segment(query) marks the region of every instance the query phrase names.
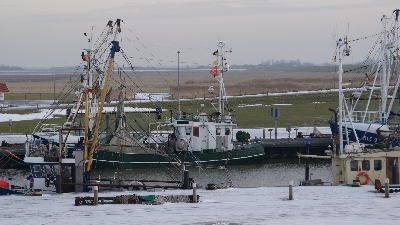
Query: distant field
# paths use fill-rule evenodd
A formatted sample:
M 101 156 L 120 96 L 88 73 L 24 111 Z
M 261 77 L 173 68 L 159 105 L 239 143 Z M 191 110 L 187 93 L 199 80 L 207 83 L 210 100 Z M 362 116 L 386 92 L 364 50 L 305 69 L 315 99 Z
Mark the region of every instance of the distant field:
M 233 118 L 238 124 L 239 129 L 240 128 L 273 127 L 274 121 L 270 114 L 270 108 L 280 108 L 281 115 L 278 119 L 278 127 L 285 127 L 286 123 L 290 123 L 294 126 L 327 126 L 327 121 L 333 114 L 327 109 L 330 107 L 336 107 L 337 103 L 337 92 L 332 94 L 314 95 L 303 95 L 268 97 L 258 97 L 232 98 L 228 99 L 229 109 L 232 109 Z M 127 116 L 129 125 L 131 129 L 141 132 L 147 130 L 149 122 L 161 122 L 155 119 L 155 114 L 143 113 L 128 113 Z M 200 104 L 204 104 L 203 112 L 211 113 L 216 111 L 209 100 L 193 100 L 189 101 L 181 101 L 181 109 L 190 117 L 197 114 L 201 109 Z M 33 121 L 13 121 L 12 132 L 31 132 L 38 122 L 38 120 Z M 177 102 L 165 102 L 144 103 L 140 103 L 128 106 L 156 108 L 154 106 L 161 106 L 165 109 L 170 110 L 175 114 L 177 110 Z M 62 124 L 65 120 L 65 115 L 58 117 L 52 118 L 46 123 L 57 124 Z M 8 133 L 9 129 L 8 122 L 4 122 L 0 124 L 0 133 Z M 170 111 L 164 111 L 162 115 L 162 121 L 170 116 Z M 77 116 L 77 123 L 84 123 L 84 116 Z M 10 111 L 6 113 L 25 113 L 21 112 Z M 109 117 L 113 120 L 114 114 Z
M 277 71 L 230 71 L 223 76 L 227 95 L 246 95 L 264 93 L 327 89 L 338 88 L 338 74 L 330 72 L 299 72 Z M 5 94 L 5 98 L 9 100 L 30 99 L 54 99 L 54 78 L 56 99 L 61 93 L 72 93 L 75 91 L 69 87 L 80 82 L 80 74 L 62 75 L 2 75 L 0 77 L 0 82 L 6 83 L 11 92 Z M 126 97 L 131 99 L 134 92 L 169 92 L 175 100 L 177 97 L 177 88 L 178 84 L 177 71 L 173 72 L 140 72 L 133 74 L 129 74 L 120 78 L 118 74 L 113 74 L 111 84 L 113 90 L 112 98 L 117 98 L 118 93 L 117 89 L 122 82 L 126 87 Z M 208 70 L 200 71 L 188 71 L 182 70 L 180 73 L 181 98 L 212 97 L 218 91 L 219 85 L 216 79 L 210 74 Z M 363 75 L 345 73 L 343 79 L 344 83 L 348 82 L 351 86 L 357 87 L 361 85 L 364 80 Z M 208 93 L 208 87 L 214 86 L 214 93 Z
M 285 127 L 286 123 L 290 123 L 294 126 L 327 126 L 327 121 L 332 115 L 328 108 L 337 108 L 337 93 L 329 94 L 281 96 L 234 98 L 229 99 L 229 108 L 233 110 L 239 128 L 273 127 L 273 120 L 270 114 L 270 108 L 281 108 L 281 115 L 278 120 L 278 127 Z M 224 75 L 226 94 L 238 96 L 266 93 L 313 90 L 337 88 L 337 74 L 328 72 L 298 72 L 276 71 L 230 71 Z M 5 100 L 38 99 L 54 99 L 54 78 L 55 80 L 56 99 L 64 98 L 64 101 L 70 101 L 75 97 L 71 85 L 79 83 L 80 74 L 70 75 L 0 75 L 0 82 L 5 82 L 11 92 L 5 94 Z M 143 72 L 132 74 L 128 77 L 124 76 L 120 79 L 118 75 L 112 75 L 112 99 L 116 99 L 118 94 L 118 88 L 122 82 L 126 87 L 125 97 L 131 100 L 134 92 L 145 92 L 170 93 L 173 99 L 177 99 L 177 74 L 170 72 Z M 208 71 L 184 71 L 180 71 L 181 98 L 211 98 L 216 97 L 219 84 Z M 199 100 L 195 101 L 182 101 L 181 108 L 190 115 L 196 114 L 200 109 L 200 104 L 205 104 L 204 111 L 209 113 L 216 111 L 209 100 Z M 156 122 L 153 114 L 129 114 L 131 129 L 146 130 L 148 122 Z M 39 121 L 15 121 L 12 128 L 12 132 L 30 132 Z M 347 83 L 345 87 L 359 87 L 364 80 L 363 76 L 345 73 L 342 83 Z M 177 102 L 164 102 L 136 104 L 137 107 L 149 107 L 154 108 L 159 105 L 168 110 L 177 111 Z M 0 133 L 9 133 L 8 123 L 0 123 Z M 57 123 L 62 124 L 66 117 L 55 119 Z M 214 87 L 214 93 L 207 92 L 210 86 Z M 163 118 L 169 117 L 169 113 L 164 111 Z M 292 104 L 275 106 L 272 104 Z

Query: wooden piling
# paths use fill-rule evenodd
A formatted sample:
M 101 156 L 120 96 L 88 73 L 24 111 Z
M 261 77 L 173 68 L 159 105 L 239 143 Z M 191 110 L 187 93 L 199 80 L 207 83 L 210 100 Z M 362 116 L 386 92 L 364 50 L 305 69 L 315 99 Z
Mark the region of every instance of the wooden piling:
M 289 184 L 289 200 L 293 200 L 293 181 L 290 181 Z
M 98 186 L 93 186 L 94 194 L 94 205 L 98 205 Z M 96 183 L 99 183 L 99 181 L 96 181 Z
M 389 178 L 385 178 L 385 198 L 389 198 Z
M 94 205 L 98 205 L 98 186 L 95 186 L 93 187 L 94 191 Z
M 196 183 L 194 183 L 192 184 L 193 192 L 193 203 L 198 203 L 196 189 Z

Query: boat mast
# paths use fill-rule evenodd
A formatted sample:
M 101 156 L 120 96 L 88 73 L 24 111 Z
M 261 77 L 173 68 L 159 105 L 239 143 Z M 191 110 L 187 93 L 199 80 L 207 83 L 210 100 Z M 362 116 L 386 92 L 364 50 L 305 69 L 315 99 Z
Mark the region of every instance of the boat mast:
M 393 106 L 394 100 L 396 99 L 396 95 L 399 87 L 400 82 L 400 78 L 398 75 L 399 71 L 398 62 L 398 56 L 399 58 L 398 51 L 398 47 L 395 46 L 398 45 L 398 23 L 399 9 L 397 9 L 392 12 L 395 13 L 395 19 L 393 27 L 391 37 L 392 35 L 391 47 L 392 51 L 390 51 L 391 56 L 390 54 L 391 63 L 389 63 L 389 69 L 391 69 L 391 65 L 393 64 L 393 70 L 394 76 L 397 78 L 396 83 L 394 87 L 394 91 L 393 91 L 391 100 L 388 107 L 386 115 L 386 121 L 389 116 Z
M 339 77 L 339 85 L 338 83 L 339 91 L 339 106 L 338 111 L 339 131 L 339 150 L 341 155 L 343 152 L 343 131 L 342 127 L 343 121 L 342 116 L 343 118 L 343 99 L 342 80 L 343 71 L 342 68 L 342 63 L 343 55 L 342 51 L 343 43 L 341 37 L 337 43 L 337 44 L 339 48 L 339 67 L 338 71 Z
M 85 167 L 85 171 L 90 171 L 91 166 L 94 153 L 98 143 L 97 144 L 99 132 L 100 121 L 102 117 L 102 113 L 105 102 L 105 98 L 107 93 L 111 74 L 111 71 L 113 67 L 115 53 L 120 51 L 119 42 L 115 41 L 117 34 L 121 31 L 120 24 L 121 20 L 117 18 L 115 30 L 111 29 L 114 33 L 113 41 L 111 41 L 111 49 L 109 56 L 108 67 L 106 75 L 104 77 L 104 73 L 99 74 L 98 84 L 92 86 L 86 89 L 85 92 L 87 101 L 86 104 L 85 127 L 85 142 L 84 149 L 85 153 L 84 158 L 88 160 L 87 167 Z M 95 95 L 99 95 L 97 113 L 94 117 L 87 113 L 89 109 L 89 103 L 88 101 L 89 93 L 93 93 Z M 95 126 L 92 133 L 89 129 L 88 125 L 91 121 Z M 98 100 L 96 98 L 94 101 Z
M 224 56 L 224 50 L 225 42 L 223 41 L 219 41 L 218 46 L 219 48 L 219 52 L 217 53 L 219 58 L 219 73 L 218 77 L 219 83 L 219 100 L 218 109 L 220 113 L 219 119 L 223 118 L 225 109 L 224 104 L 227 100 L 226 95 L 223 78 L 223 73 L 228 71 L 229 69 L 229 65 L 223 61 L 227 59 Z
M 383 36 L 383 40 L 381 44 L 382 52 L 381 50 L 382 70 L 382 75 L 380 80 L 381 84 L 381 104 L 380 108 L 381 116 L 381 123 L 384 124 L 386 123 L 387 114 L 386 113 L 386 106 L 388 94 L 387 92 L 388 84 L 387 80 L 388 78 L 387 72 L 388 62 L 388 52 L 387 45 L 388 47 L 387 38 L 387 30 L 386 26 L 388 18 L 384 14 L 381 20 L 383 24 L 383 33 L 382 31 Z
M 178 56 L 178 114 L 177 119 L 179 120 L 181 119 L 181 115 L 180 100 L 180 76 L 179 71 L 180 73 L 179 61 L 179 57 L 180 51 L 177 52 Z
M 82 52 L 82 59 L 87 62 L 86 63 L 86 68 L 83 70 L 87 72 L 81 78 L 81 86 L 80 86 L 78 91 L 79 95 L 79 99 L 77 103 L 75 105 L 74 109 L 67 118 L 67 120 L 64 124 L 64 127 L 74 126 L 73 125 L 83 102 L 85 95 L 84 90 L 92 86 L 92 74 L 91 61 L 93 54 L 94 49 L 93 48 L 92 44 L 93 40 L 93 30 L 94 26 L 90 26 L 92 27 L 90 39 L 88 39 L 89 44 L 89 48 L 88 49 L 84 49 L 87 53 L 85 57 L 84 52 Z M 66 142 L 70 133 L 70 130 L 67 130 L 67 132 L 65 136 L 62 141 L 59 142 L 59 147 L 60 151 L 65 151 L 66 154 L 67 150 L 66 148 Z M 92 93 L 89 93 L 89 99 L 92 99 Z M 86 32 L 84 35 L 86 36 Z

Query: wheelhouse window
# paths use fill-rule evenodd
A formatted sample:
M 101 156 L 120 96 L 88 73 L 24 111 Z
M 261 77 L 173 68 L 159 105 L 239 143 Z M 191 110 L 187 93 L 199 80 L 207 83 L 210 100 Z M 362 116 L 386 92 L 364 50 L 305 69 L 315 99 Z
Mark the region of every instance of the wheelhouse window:
M 186 128 L 186 135 L 190 135 L 191 133 L 191 128 L 189 127 L 190 128 Z
M 382 168 L 382 160 L 374 160 L 374 170 L 377 171 L 381 170 Z
M 43 166 L 44 174 L 52 174 L 52 172 L 50 166 L 51 165 L 45 165 Z
M 35 177 L 42 177 L 42 167 L 39 165 L 35 165 L 34 167 L 34 171 Z
M 221 134 L 221 130 L 222 129 L 218 128 L 216 130 L 216 135 L 220 135 Z
M 198 137 L 199 137 L 199 127 L 193 127 L 193 136 Z
M 367 171 L 371 170 L 370 169 L 370 161 L 368 160 L 363 160 L 362 163 L 362 170 Z
M 358 161 L 356 160 L 354 160 L 350 162 L 350 167 L 351 171 L 358 171 Z
M 58 165 L 53 165 L 53 169 L 54 175 L 60 175 L 60 166 Z
M 72 170 L 71 172 L 72 168 L 69 166 L 65 166 L 63 176 L 65 178 L 70 178 L 72 174 Z
M 225 130 L 225 135 L 230 135 L 230 130 L 231 129 L 227 128 Z

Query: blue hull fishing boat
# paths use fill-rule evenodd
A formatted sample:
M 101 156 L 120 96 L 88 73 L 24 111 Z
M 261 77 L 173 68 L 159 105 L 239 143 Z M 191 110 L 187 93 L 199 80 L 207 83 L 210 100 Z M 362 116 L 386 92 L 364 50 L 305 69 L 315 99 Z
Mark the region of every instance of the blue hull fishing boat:
M 400 79 L 398 66 L 399 54 L 396 44 L 398 40 L 397 33 L 397 29 L 388 30 L 386 23 L 390 18 L 384 17 L 382 19 L 384 27 L 382 32 L 375 44 L 376 45 L 381 44 L 380 48 L 373 47 L 363 64 L 359 68 L 344 72 L 352 72 L 358 75 L 365 75 L 365 82 L 360 88 L 343 89 L 340 80 L 339 101 L 339 111 L 336 115 L 337 120 L 331 119 L 329 123 L 333 136 L 337 131 L 337 127 L 341 128 L 343 135 L 340 139 L 348 141 L 342 144 L 345 145 L 349 142 L 357 142 L 368 146 L 372 145 L 391 146 L 400 146 L 400 140 L 397 135 L 400 131 L 399 122 L 400 109 L 398 100 Z M 343 56 L 350 55 L 350 42 L 345 38 L 343 43 Z M 397 15 L 393 15 L 396 19 L 394 24 L 397 24 Z M 340 66 L 338 71 L 342 72 L 342 66 Z M 357 41 L 361 39 L 356 39 L 352 41 Z M 371 58 L 376 55 L 376 59 Z
M 393 111 L 400 81 L 399 66 L 400 59 L 399 55 L 398 24 L 399 10 L 394 10 L 392 18 L 384 15 L 381 19 L 383 27 L 381 34 L 369 36 L 379 38 L 375 43 L 380 46 L 371 50 L 369 54 L 378 56 L 377 60 L 368 60 L 360 67 L 369 69 L 365 72 L 366 82 L 362 87 L 348 96 L 342 87 L 343 63 L 343 58 L 351 53 L 348 38 L 339 39 L 337 43 L 337 50 L 339 62 L 339 106 L 337 110 L 329 109 L 335 113 L 335 122 L 331 121 L 332 128 L 335 138 L 333 150 L 326 150 L 327 156 L 299 155 L 299 157 L 332 159 L 332 180 L 334 185 L 341 184 L 355 186 L 374 184 L 379 191 L 382 183 L 399 184 L 399 168 L 400 152 L 398 126 L 393 125 L 396 120 Z M 366 103 L 362 103 L 363 99 L 367 99 Z M 378 100 L 378 103 L 373 103 L 373 100 Z M 387 28 L 390 23 L 393 27 Z M 363 37 L 354 40 L 363 40 Z

